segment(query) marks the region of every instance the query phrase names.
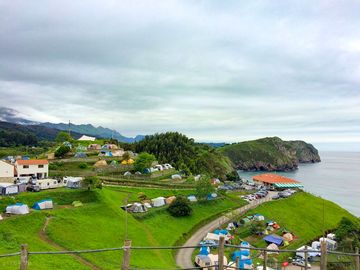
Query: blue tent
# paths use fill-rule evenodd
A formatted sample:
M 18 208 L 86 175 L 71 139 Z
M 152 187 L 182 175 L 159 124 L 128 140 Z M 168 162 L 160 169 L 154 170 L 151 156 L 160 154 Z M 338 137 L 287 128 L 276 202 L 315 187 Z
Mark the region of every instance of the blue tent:
M 219 234 L 226 235 L 228 234 L 228 230 L 216 230 L 215 229 L 214 234 L 221 235 Z
M 30 160 L 30 157 L 28 156 L 22 156 L 22 160 Z
M 253 264 L 251 259 L 247 259 L 243 260 L 239 260 L 239 268 L 242 269 L 253 269 L 248 266 L 251 266 Z
M 209 255 L 210 251 L 210 248 L 207 246 L 202 246 L 200 249 L 199 255 L 205 255 L 205 256 Z
M 144 174 L 148 174 L 152 172 L 151 171 L 150 168 L 145 168 L 143 172 Z
M 283 240 L 284 239 L 279 236 L 272 234 L 273 235 L 268 235 L 262 239 L 265 240 L 268 244 L 272 243 L 276 244 L 278 246 L 282 245 L 283 241 Z
M 239 260 L 248 259 L 248 258 L 250 255 L 250 251 L 248 250 L 239 250 L 235 251 L 232 255 L 232 261 L 236 261 L 236 258 L 239 257 Z
M 33 205 L 33 209 L 38 210 L 52 209 L 53 207 L 53 201 L 50 199 L 45 199 L 37 202 Z

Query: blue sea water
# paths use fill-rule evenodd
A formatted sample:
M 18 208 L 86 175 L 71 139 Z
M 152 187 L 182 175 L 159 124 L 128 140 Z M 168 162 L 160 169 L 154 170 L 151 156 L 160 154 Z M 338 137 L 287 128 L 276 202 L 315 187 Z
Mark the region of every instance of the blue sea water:
M 360 216 L 360 152 L 321 152 L 320 154 L 322 162 L 314 164 L 303 164 L 299 166 L 299 169 L 293 172 L 279 172 L 279 174 L 295 179 L 303 183 L 304 187 L 304 190 L 332 201 L 338 204 L 352 213 L 357 216 Z M 250 181 L 254 175 L 261 173 L 262 172 L 247 172 L 239 171 L 239 176 Z

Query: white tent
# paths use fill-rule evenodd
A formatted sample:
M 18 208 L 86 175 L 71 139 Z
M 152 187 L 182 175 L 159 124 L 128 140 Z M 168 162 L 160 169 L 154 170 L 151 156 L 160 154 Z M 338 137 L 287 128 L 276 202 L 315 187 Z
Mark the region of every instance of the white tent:
M 328 235 L 327 233 L 327 238 L 333 240 L 335 240 L 335 236 L 336 237 L 334 233 L 329 233 Z
M 279 248 L 276 244 L 272 243 L 268 245 L 267 248 L 269 250 L 277 250 L 274 252 L 268 252 L 268 254 L 275 254 L 279 253 L 276 251 L 280 249 Z
M 157 197 L 159 198 L 155 198 L 151 200 L 154 207 L 160 207 L 165 205 L 165 198 L 163 197 Z
M 313 241 L 311 245 L 312 250 L 313 249 L 320 250 L 321 247 L 321 243 L 318 241 Z
M 46 200 L 42 200 L 35 203 L 33 207 L 34 209 L 38 210 L 53 209 L 53 201 L 49 199 L 44 199 Z
M 94 141 L 97 139 L 95 137 L 85 136 L 87 135 L 83 135 L 77 140 L 80 141 Z
M 144 206 L 147 208 L 151 208 L 152 207 L 150 203 L 146 202 L 145 201 Z
M 186 198 L 191 202 L 196 202 L 197 200 L 195 196 L 194 195 L 190 195 Z
M 24 215 L 22 214 L 27 214 L 29 213 L 29 209 L 27 205 L 25 204 L 19 203 L 15 203 L 17 204 L 7 206 L 6 209 L 6 213 L 9 214 L 19 214 Z
M 181 180 L 182 179 L 181 175 L 177 174 L 175 174 L 171 176 L 171 179 L 174 180 Z
M 219 261 L 217 253 L 216 255 L 212 254 L 209 254 L 208 257 L 210 258 L 211 264 L 212 265 L 218 265 L 218 261 Z M 224 256 L 223 261 L 224 265 L 227 265 L 228 263 L 226 256 Z M 216 268 L 215 266 L 214 268 Z
M 318 240 L 321 242 L 326 241 L 328 251 L 329 250 L 335 250 L 337 247 L 337 242 L 334 240 L 327 238 L 323 238 L 323 237 Z
M 144 205 L 140 203 L 136 202 L 129 208 L 130 213 L 131 212 L 136 213 L 140 213 L 147 212 L 147 207 Z
M 224 236 L 226 242 L 227 241 L 229 240 L 229 236 L 227 235 L 223 235 L 212 233 L 207 233 L 207 234 L 204 238 L 203 240 L 212 240 L 216 242 L 218 242 L 220 238 L 220 236 Z
M 0 195 L 10 195 L 17 194 L 19 191 L 18 186 L 14 184 L 8 183 L 0 183 Z
M 300 251 L 303 251 L 305 248 L 305 246 L 301 246 L 303 247 L 298 248 L 296 254 L 298 256 L 302 258 L 305 258 L 305 253 Z M 321 253 L 319 252 L 311 251 L 313 252 L 308 252 L 308 256 L 309 258 L 312 257 L 320 256 Z M 309 246 L 306 246 L 308 250 L 312 250 L 313 248 Z
M 0 215 L 0 221 L 4 219 L 3 218 L 1 214 Z
M 82 177 L 67 177 L 67 180 L 66 185 L 68 188 L 72 188 L 77 189 L 75 188 L 80 188 L 81 186 Z

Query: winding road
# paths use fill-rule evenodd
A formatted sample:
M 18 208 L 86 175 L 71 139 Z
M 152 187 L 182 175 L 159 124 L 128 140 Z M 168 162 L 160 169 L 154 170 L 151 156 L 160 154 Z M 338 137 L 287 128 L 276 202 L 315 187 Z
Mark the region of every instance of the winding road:
M 233 217 L 238 216 L 243 214 L 249 210 L 254 208 L 263 203 L 270 201 L 272 197 L 277 192 L 269 192 L 265 198 L 259 200 L 253 201 L 246 205 L 240 208 L 234 210 L 210 222 L 201 228 L 197 231 L 185 242 L 183 246 L 194 246 L 198 245 L 201 240 L 205 237 L 208 232 L 211 232 L 216 229 L 220 226 L 230 221 Z M 176 255 L 176 262 L 179 267 L 184 268 L 190 268 L 194 267 L 192 260 L 192 255 L 195 250 L 194 248 L 183 248 L 185 249 L 180 249 Z

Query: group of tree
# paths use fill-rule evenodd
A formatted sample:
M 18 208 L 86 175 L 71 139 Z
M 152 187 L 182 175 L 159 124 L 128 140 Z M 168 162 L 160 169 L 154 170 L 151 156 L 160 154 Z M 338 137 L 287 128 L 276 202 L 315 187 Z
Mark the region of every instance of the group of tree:
M 360 249 L 360 219 L 356 221 L 353 221 L 347 218 L 343 217 L 338 226 L 335 232 L 336 238 L 337 242 L 338 240 L 338 245 L 340 249 L 350 252 L 353 252 L 356 246 Z
M 70 150 L 71 150 L 69 146 L 65 145 L 62 145 L 58 147 L 55 152 L 55 157 L 61 158 L 65 156 L 66 154 L 70 152 Z
M 156 159 L 154 155 L 144 152 L 138 155 L 134 163 L 134 170 L 143 173 L 146 168 L 150 168 L 152 165 L 155 160 L 156 162 Z
M 167 210 L 171 215 L 175 217 L 190 216 L 192 213 L 192 209 L 190 205 L 190 202 L 186 197 L 182 196 L 177 196 L 173 202 L 171 203 L 167 209 Z
M 225 179 L 227 174 L 231 173 L 233 169 L 232 165 L 229 159 L 223 155 L 213 147 L 203 144 L 195 143 L 193 139 L 189 138 L 184 135 L 177 132 L 167 132 L 164 133 L 147 136 L 141 141 L 135 143 L 135 151 L 139 153 L 142 152 L 146 152 L 154 155 L 159 163 L 169 163 L 178 169 L 183 171 L 187 174 L 200 174 L 207 173 L 215 177 Z
M 55 139 L 56 142 L 58 143 L 62 143 L 67 141 L 68 142 L 72 142 L 74 140 L 71 135 L 67 132 L 63 131 L 60 131 L 57 135 Z
M 24 146 L 34 146 L 38 144 L 38 140 L 36 136 L 33 133 L 27 132 L 28 133 L 15 131 L 7 130 L 0 130 L 0 146 L 3 147 Z

